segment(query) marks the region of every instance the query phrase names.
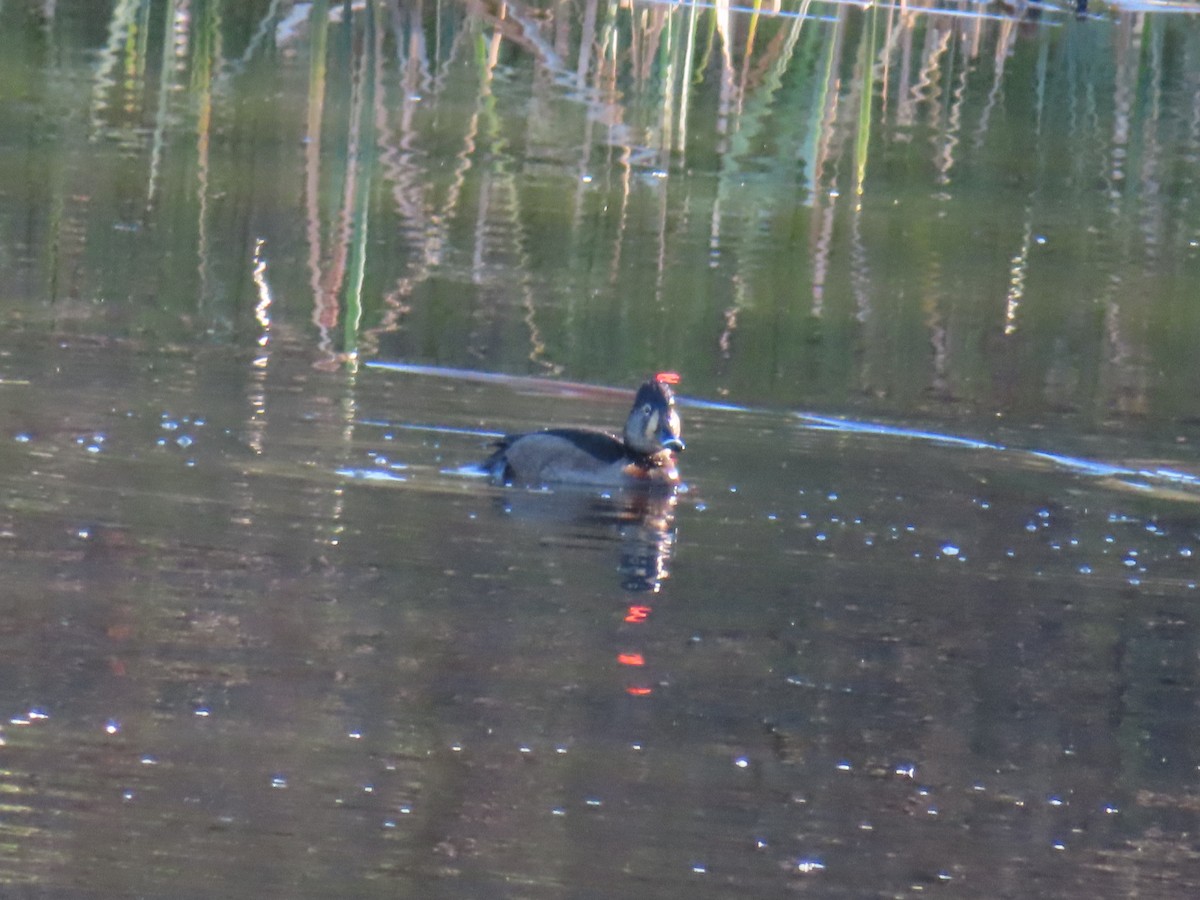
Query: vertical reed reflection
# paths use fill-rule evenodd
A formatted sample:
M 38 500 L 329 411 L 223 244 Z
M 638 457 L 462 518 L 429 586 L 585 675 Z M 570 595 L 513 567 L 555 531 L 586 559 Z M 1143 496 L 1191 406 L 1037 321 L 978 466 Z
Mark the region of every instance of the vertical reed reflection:
M 91 139 L 118 143 L 122 155 L 30 191 L 58 224 L 77 222 L 81 241 L 50 240 L 41 282 L 111 297 L 118 272 L 75 277 L 91 247 L 137 248 L 130 276 L 157 287 L 163 255 L 195 254 L 194 286 L 172 265 L 173 288 L 154 312 L 187 329 L 198 300 L 205 329 L 233 329 L 239 303 L 254 305 L 246 261 L 255 238 L 268 237 L 274 254 L 300 246 L 315 342 L 333 363 L 359 351 L 614 380 L 662 363 L 664 352 L 702 372 L 697 392 L 754 384 L 792 403 L 813 395 L 894 394 L 918 365 L 927 385 L 984 404 L 998 401 L 985 387 L 1021 355 L 1032 404 L 1053 378 L 1045 347 L 1072 346 L 1072 367 L 1103 358 L 1108 376 L 1079 382 L 1129 386 L 1070 399 L 1072 406 L 1143 408 L 1161 384 L 1145 377 L 1149 359 L 1176 345 L 1160 325 L 1181 309 L 1179 271 L 1196 252 L 1194 159 L 1200 157 L 1192 58 L 1200 39 L 1181 19 L 1116 8 L 1108 18 L 1075 22 L 1069 10 L 1043 9 L 1037 19 L 921 4 L 881 9 L 809 0 L 756 7 L 591 0 L 553 4 L 315 3 L 301 9 L 263 1 L 233 21 L 221 1 L 115 3 L 91 65 L 85 104 Z M 137 216 L 122 216 L 120 233 L 96 203 L 96 185 L 141 184 Z M 282 149 L 266 175 L 239 175 L 230 150 L 263 140 Z M 275 122 L 238 123 L 232 113 L 256 91 L 279 91 Z M 247 205 L 268 230 L 231 228 L 230 183 L 253 197 Z M 753 339 L 789 333 L 769 374 L 753 354 Z M 982 329 L 988 351 L 958 362 L 952 336 Z M 898 338 L 885 323 L 923 319 L 927 333 Z M 945 369 L 932 365 L 926 349 L 946 337 Z M 307 78 L 303 101 L 286 91 L 296 72 Z M 838 356 L 848 346 L 862 363 L 852 374 Z M 288 197 L 302 197 L 302 216 L 287 222 Z

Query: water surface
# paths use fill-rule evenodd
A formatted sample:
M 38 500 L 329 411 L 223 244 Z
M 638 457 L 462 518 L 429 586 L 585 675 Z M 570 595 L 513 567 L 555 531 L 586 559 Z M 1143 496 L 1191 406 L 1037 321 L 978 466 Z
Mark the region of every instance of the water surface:
M 1005 9 L 807 6 L 762 16 L 656 4 L 469 7 L 448 4 L 78 2 L 0 4 L 0 566 L 6 575 L 0 635 L 1 879 L 6 897 L 723 897 L 732 896 L 1181 897 L 1197 891 L 1199 465 L 1195 461 L 1197 33 L 1193 19 L 1114 5 L 1013 17 Z M 619 428 L 638 380 L 667 367 L 681 371 L 685 488 L 673 495 L 496 488 L 471 470 L 496 434 L 571 422 Z

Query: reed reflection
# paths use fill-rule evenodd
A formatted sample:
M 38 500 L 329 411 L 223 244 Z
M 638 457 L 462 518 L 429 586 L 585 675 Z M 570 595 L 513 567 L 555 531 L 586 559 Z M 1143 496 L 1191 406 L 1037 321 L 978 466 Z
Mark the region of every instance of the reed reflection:
M 247 4 L 243 17 L 222 18 L 219 4 L 120 3 L 107 12 L 102 35 L 72 27 L 86 6 L 77 1 L 46 5 L 43 44 L 26 48 L 28 79 L 50 111 L 36 126 L 16 108 L 0 114 L 12 148 L 11 189 L 0 226 L 15 247 L 2 274 L 17 295 L 63 303 L 41 312 L 61 325 L 69 314 L 121 333 L 246 339 L 255 300 L 249 256 L 265 240 L 278 279 L 273 329 L 303 328 L 329 368 L 364 354 L 609 382 L 651 365 L 665 342 L 697 372 L 697 392 L 749 391 L 787 405 L 868 395 L 908 410 L 931 397 L 1001 410 L 1190 411 L 1197 319 L 1187 272 L 1196 260 L 1194 79 L 1184 61 L 1196 54 L 1197 31 L 1182 17 L 1116 4 L 1077 23 L 1082 4 L 968 10 L 928 3 L 875 7 L 802 1 L 754 9 L 694 4 L 587 2 L 555 4 Z

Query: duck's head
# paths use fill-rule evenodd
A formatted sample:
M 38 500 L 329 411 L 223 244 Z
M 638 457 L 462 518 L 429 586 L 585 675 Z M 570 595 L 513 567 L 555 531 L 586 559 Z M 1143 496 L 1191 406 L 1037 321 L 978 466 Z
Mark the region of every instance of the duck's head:
M 638 391 L 624 429 L 624 439 L 627 446 L 635 452 L 648 455 L 654 455 L 667 451 L 680 452 L 685 446 L 680 436 L 681 428 L 679 417 L 675 407 L 671 385 L 678 382 L 678 375 L 664 372 L 656 375 L 641 386 Z

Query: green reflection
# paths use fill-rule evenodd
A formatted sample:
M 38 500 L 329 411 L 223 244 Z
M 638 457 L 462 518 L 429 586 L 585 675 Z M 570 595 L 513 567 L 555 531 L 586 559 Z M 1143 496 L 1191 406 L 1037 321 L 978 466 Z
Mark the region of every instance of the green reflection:
M 666 366 L 683 370 L 691 392 L 792 406 L 865 406 L 894 416 L 999 413 L 1035 420 L 1071 413 L 1092 426 L 1148 415 L 1163 422 L 1191 415 L 1198 317 L 1191 293 L 1200 265 L 1193 103 L 1200 38 L 1193 18 L 1113 8 L 1080 22 L 1068 10 L 1036 9 L 1022 19 L 998 13 L 810 2 L 746 10 L 653 3 L 475 7 L 446 3 L 242 3 L 125 0 L 100 9 L 76 0 L 26 15 L 22 4 L 0 7 L 0 91 L 0 170 L 6 187 L 0 265 L 11 317 L 27 325 L 167 341 L 254 341 L 253 248 L 262 241 L 277 291 L 276 323 L 314 343 L 333 361 L 353 354 L 621 384 Z

